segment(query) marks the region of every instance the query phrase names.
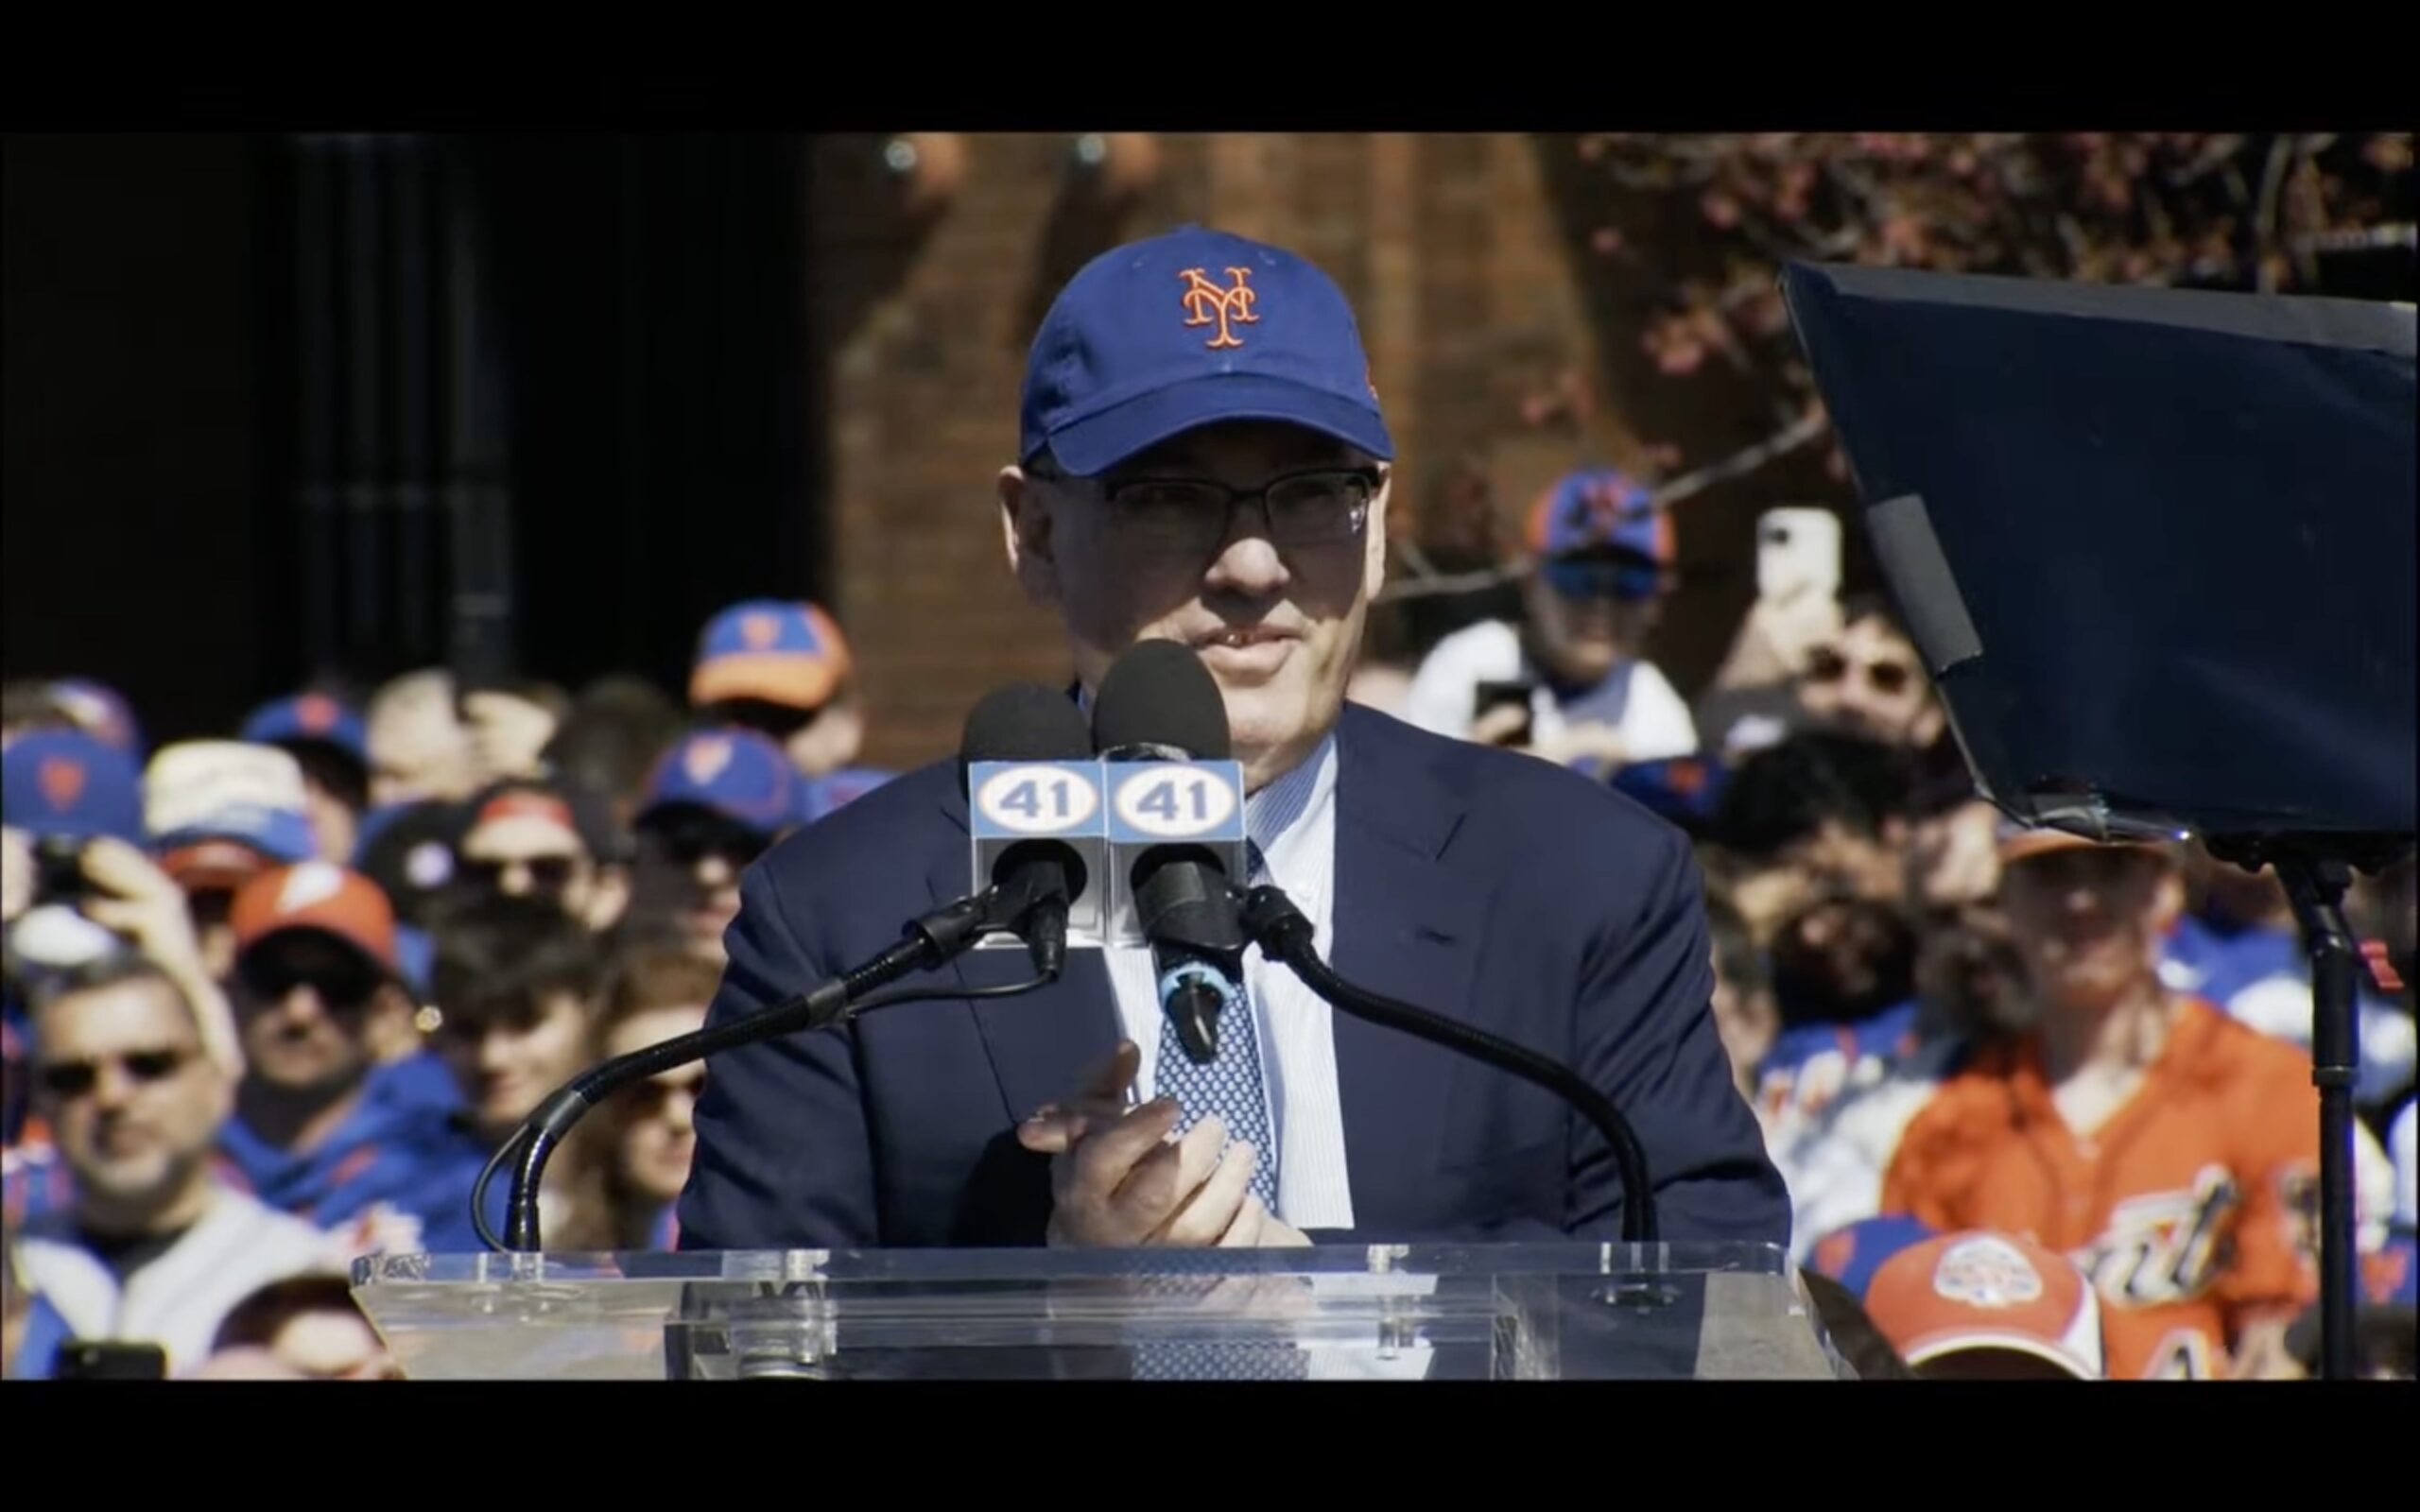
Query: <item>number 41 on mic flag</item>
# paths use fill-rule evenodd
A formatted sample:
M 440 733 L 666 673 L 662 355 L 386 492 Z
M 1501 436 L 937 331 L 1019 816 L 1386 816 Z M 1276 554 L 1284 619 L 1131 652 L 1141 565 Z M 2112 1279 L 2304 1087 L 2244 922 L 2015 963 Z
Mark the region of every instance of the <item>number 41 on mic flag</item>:
M 1132 884 L 1134 868 L 1147 852 L 1158 850 L 1201 848 L 1216 857 L 1231 882 L 1240 886 L 1246 879 L 1246 832 L 1241 764 L 1232 761 L 1109 762 L 1102 768 L 1107 802 L 1107 834 L 1111 878 L 1107 939 L 1111 944 L 1147 944 L 1137 917 Z
M 979 762 L 968 765 L 969 825 L 972 844 L 970 894 L 990 886 L 1001 857 L 1019 845 L 1046 839 L 1064 844 L 1076 851 L 1085 870 L 1082 891 L 1071 901 L 1068 924 L 1069 944 L 1079 947 L 1101 943 L 1108 885 L 1107 829 L 1102 764 L 1092 760 L 1053 762 Z M 1015 936 L 987 936 L 977 948 L 1019 947 Z

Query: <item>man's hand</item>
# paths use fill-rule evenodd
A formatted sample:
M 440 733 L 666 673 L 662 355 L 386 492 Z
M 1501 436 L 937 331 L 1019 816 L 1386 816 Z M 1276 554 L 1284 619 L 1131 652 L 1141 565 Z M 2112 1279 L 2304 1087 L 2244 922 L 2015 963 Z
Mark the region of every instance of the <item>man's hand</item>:
M 1139 1069 L 1139 1049 L 1123 1040 L 1109 1059 L 1089 1074 L 1075 1099 L 1044 1108 L 1018 1127 L 1023 1147 L 1052 1156 L 1053 1211 L 1047 1229 L 1048 1244 L 1063 1246 L 1252 1247 L 1308 1245 L 1307 1237 L 1270 1216 L 1248 1189 L 1258 1157 L 1252 1144 L 1240 1143 L 1224 1150 L 1227 1134 L 1220 1120 L 1206 1117 L 1181 1138 L 1172 1137 L 1181 1111 L 1171 1097 L 1131 1108 L 1124 1099 Z
M 205 1048 L 230 1076 L 241 1077 L 245 1067 L 233 1014 L 222 991 L 205 968 L 184 892 L 141 850 L 121 840 L 101 835 L 87 842 L 81 853 L 81 871 L 94 889 L 79 902 L 79 911 L 94 922 L 126 936 L 182 989 L 194 1009 Z
M 90 919 L 132 940 L 147 957 L 167 970 L 201 975 L 201 957 L 184 892 L 140 850 L 120 839 L 103 836 L 91 839 L 80 853 L 83 874 L 95 890 L 86 896 L 80 909 Z

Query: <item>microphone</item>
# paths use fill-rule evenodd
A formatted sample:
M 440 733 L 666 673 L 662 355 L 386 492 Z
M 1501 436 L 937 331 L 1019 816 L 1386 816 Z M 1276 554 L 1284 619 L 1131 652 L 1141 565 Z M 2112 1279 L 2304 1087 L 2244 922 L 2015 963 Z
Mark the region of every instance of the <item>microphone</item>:
M 1571 1069 L 1551 1058 L 1470 1024 L 1360 988 L 1340 977 L 1317 953 L 1315 927 L 1277 886 L 1264 885 L 1252 888 L 1242 899 L 1241 922 L 1248 937 L 1270 958 L 1283 962 L 1296 976 L 1337 1009 L 1467 1056 L 1551 1091 L 1588 1120 L 1607 1141 L 1623 1185 L 1622 1234 L 1625 1245 L 1645 1245 L 1658 1242 L 1658 1223 L 1649 1166 L 1634 1131 L 1612 1100 Z
M 1151 946 L 1161 1005 L 1189 1058 L 1202 1064 L 1216 1058 L 1219 1014 L 1245 1009 L 1242 957 L 1246 945 L 1231 879 L 1247 871 L 1241 766 L 1230 759 L 1231 738 L 1222 696 L 1209 672 L 1190 647 L 1156 639 L 1131 647 L 1106 673 L 1094 704 L 1093 742 L 1101 754 L 1108 795 L 1113 938 L 1137 936 Z
M 871 1008 L 913 1001 L 1016 995 L 1054 981 L 1063 967 L 1069 901 L 1083 890 L 1089 872 L 1073 846 L 1042 836 L 1006 849 L 991 863 L 989 885 L 909 921 L 900 943 L 816 988 L 742 1019 L 683 1035 L 590 1068 L 547 1096 L 487 1161 L 471 1196 L 474 1226 L 492 1249 L 535 1251 L 542 1242 L 537 1199 L 550 1156 L 580 1118 L 618 1090 L 691 1061 L 783 1034 L 834 1027 Z M 960 764 L 969 774 L 987 756 L 1085 751 L 1087 736 L 1081 716 L 1064 696 L 1038 687 L 1011 687 L 988 696 L 970 714 L 962 735 Z M 868 995 L 911 973 L 939 967 L 1003 930 L 1025 940 L 1037 971 L 1030 981 L 991 988 L 942 988 Z M 517 1153 L 504 1244 L 492 1235 L 485 1215 L 485 1194 L 498 1169 Z
M 962 735 L 959 765 L 968 797 L 972 890 L 994 888 L 1013 899 L 1030 897 L 1012 931 L 1025 941 L 1038 971 L 1054 975 L 1063 967 L 1069 932 L 1097 940 L 1101 934 L 1102 890 L 1093 880 L 1106 875 L 1106 824 L 1100 794 L 1100 774 L 1083 716 L 1064 693 L 1035 684 L 1015 684 L 991 693 L 971 712 Z M 978 948 L 999 938 L 996 933 L 977 941 Z

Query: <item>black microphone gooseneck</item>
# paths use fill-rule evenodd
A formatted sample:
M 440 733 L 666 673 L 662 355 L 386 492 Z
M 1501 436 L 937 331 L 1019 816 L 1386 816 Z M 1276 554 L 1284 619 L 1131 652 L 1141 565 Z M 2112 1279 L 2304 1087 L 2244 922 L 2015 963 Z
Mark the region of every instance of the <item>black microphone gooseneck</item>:
M 902 940 L 871 960 L 759 1013 L 703 1029 L 600 1063 L 551 1093 L 490 1159 L 473 1193 L 473 1223 L 491 1248 L 535 1251 L 542 1242 L 537 1199 L 546 1163 L 576 1123 L 613 1091 L 690 1061 L 783 1034 L 838 1026 L 861 1011 L 912 1001 L 1015 995 L 1055 981 L 1063 967 L 1070 899 L 1083 885 L 1082 861 L 1065 845 L 1041 840 L 1003 853 L 985 890 L 943 905 L 908 923 Z M 1057 759 L 1085 754 L 1090 739 L 1081 718 L 1063 696 L 1036 686 L 1002 688 L 985 698 L 969 716 L 962 740 L 960 766 L 992 759 Z M 1034 979 L 1002 988 L 916 990 L 868 998 L 869 994 L 913 972 L 944 966 L 987 935 L 1005 930 L 1023 937 L 1036 968 Z M 497 1243 L 485 1219 L 485 1192 L 506 1160 L 515 1160 L 505 1243 Z
M 1158 995 L 1187 1058 L 1200 1065 L 1216 1060 L 1220 1014 L 1247 1009 L 1241 988 L 1246 939 L 1237 917 L 1234 887 L 1219 858 L 1205 847 L 1173 844 L 1150 848 L 1134 864 L 1131 880 L 1137 922 L 1151 944 Z M 1105 760 L 1223 761 L 1230 758 L 1232 739 L 1222 696 L 1197 653 L 1175 641 L 1145 640 L 1122 654 L 1105 675 L 1094 702 L 1093 744 Z
M 1352 1015 L 1461 1053 L 1552 1091 L 1586 1118 L 1607 1140 L 1623 1183 L 1622 1240 L 1628 1245 L 1656 1244 L 1658 1224 L 1647 1160 L 1634 1130 L 1611 1100 L 1570 1069 L 1542 1055 L 1474 1026 L 1356 987 L 1339 976 L 1318 954 L 1314 926 L 1279 888 L 1260 885 L 1244 894 L 1240 921 L 1247 936 L 1332 1005 Z

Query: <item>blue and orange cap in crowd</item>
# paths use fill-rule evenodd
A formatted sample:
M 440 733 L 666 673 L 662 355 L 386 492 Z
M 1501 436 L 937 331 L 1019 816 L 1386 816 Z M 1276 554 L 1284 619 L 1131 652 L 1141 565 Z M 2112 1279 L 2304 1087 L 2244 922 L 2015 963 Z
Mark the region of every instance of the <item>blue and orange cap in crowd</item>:
M 1703 833 L 1714 820 L 1729 778 L 1729 768 L 1716 757 L 1701 754 L 1623 764 L 1614 774 L 1610 785 L 1691 834 Z
M 1634 602 L 1652 598 L 1671 586 L 1677 546 L 1670 516 L 1656 507 L 1648 489 L 1615 469 L 1599 468 L 1576 471 L 1557 480 L 1532 506 L 1527 526 L 1527 543 L 1550 585 L 1568 598 L 1618 598 Z
M 1817 1241 L 1808 1253 L 1807 1267 L 1836 1281 L 1861 1300 L 1869 1291 L 1876 1272 L 1899 1251 L 1935 1237 L 1936 1230 L 1910 1215 L 1894 1214 L 1867 1218 L 1829 1231 Z
M 90 679 L 68 679 L 52 681 L 47 690 L 53 702 L 82 730 L 138 763 L 145 753 L 141 732 L 129 701 L 114 689 Z
M 10 743 L 0 760 L 0 822 L 37 837 L 59 836 L 80 838 L 107 835 L 138 845 L 144 841 L 143 802 L 139 777 L 129 755 L 83 731 L 48 730 L 29 732 Z
M 809 819 L 806 782 L 793 767 L 783 749 L 767 737 L 747 730 L 724 729 L 690 732 L 664 755 L 649 780 L 635 822 L 643 825 L 664 810 L 689 806 L 717 814 L 758 834 L 772 837 Z
M 289 747 L 302 745 L 323 745 L 339 750 L 366 769 L 370 762 L 366 728 L 360 714 L 323 694 L 307 693 L 268 702 L 252 712 L 242 727 L 240 737 L 244 742 Z
M 850 652 L 837 624 L 823 609 L 811 603 L 759 598 L 735 605 L 713 617 L 702 633 L 689 688 L 690 704 L 697 709 L 731 700 L 756 700 L 809 711 L 822 706 L 846 680 L 853 665 Z
M 1032 340 L 1021 398 L 1019 460 L 1031 464 L 1046 449 L 1065 473 L 1089 478 L 1179 435 L 1213 423 L 1252 420 L 1290 423 L 1328 436 L 1382 461 L 1394 456 L 1355 316 L 1341 290 L 1323 271 L 1296 254 L 1231 233 L 1189 226 L 1104 252 L 1078 271 L 1057 297 Z

